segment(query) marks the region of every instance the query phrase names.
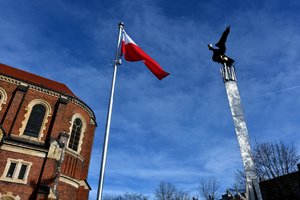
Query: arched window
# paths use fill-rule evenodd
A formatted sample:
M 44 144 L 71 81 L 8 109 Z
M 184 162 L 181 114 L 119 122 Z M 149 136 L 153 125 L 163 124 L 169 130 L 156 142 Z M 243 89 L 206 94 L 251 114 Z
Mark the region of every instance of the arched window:
M 39 136 L 40 131 L 43 124 L 44 118 L 46 113 L 46 109 L 44 105 L 40 104 L 35 104 L 37 105 L 34 105 L 31 111 L 26 127 L 24 131 L 24 135 L 25 135 L 38 138 Z
M 82 132 L 82 128 L 83 124 L 80 118 L 76 118 L 73 122 L 73 124 L 70 138 L 69 142 L 68 147 L 69 148 L 77 152 L 80 140 L 81 132 Z

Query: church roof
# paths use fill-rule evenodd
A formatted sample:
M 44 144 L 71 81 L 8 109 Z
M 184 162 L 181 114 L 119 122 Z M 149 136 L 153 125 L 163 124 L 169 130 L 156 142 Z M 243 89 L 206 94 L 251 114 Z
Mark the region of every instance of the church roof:
M 54 81 L 25 71 L 0 63 L 0 74 L 8 77 L 20 80 L 33 85 L 39 86 L 46 89 L 50 89 L 50 90 L 78 98 L 75 95 L 65 84 Z

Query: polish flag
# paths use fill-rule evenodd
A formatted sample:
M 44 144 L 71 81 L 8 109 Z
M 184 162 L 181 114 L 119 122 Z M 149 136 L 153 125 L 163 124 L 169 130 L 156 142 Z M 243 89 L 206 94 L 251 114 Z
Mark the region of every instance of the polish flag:
M 122 47 L 121 52 L 124 56 L 127 61 L 139 61 L 143 60 L 145 65 L 146 65 L 153 74 L 160 80 L 164 78 L 169 75 L 169 73 L 163 70 L 158 63 L 154 60 L 141 49 L 126 33 L 127 32 L 123 31 L 122 43 Z

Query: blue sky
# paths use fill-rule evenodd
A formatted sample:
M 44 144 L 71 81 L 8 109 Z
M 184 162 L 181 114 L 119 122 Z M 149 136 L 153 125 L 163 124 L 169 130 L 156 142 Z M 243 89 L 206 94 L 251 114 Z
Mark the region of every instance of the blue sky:
M 96 132 L 88 181 L 93 189 L 90 193 L 90 199 L 96 199 L 98 178 L 111 80 L 113 70 L 112 63 L 114 58 L 118 32 L 118 23 L 123 20 L 127 32 L 137 44 L 172 75 L 159 82 L 141 62 L 131 63 L 124 61 L 118 72 L 117 78 L 105 181 L 104 193 L 119 194 L 126 192 L 139 192 L 151 197 L 155 189 L 161 180 L 172 182 L 179 188 L 195 194 L 200 178 L 215 177 L 221 186 L 221 192 L 232 184 L 235 170 L 242 169 L 240 154 L 224 86 L 219 71 L 219 65 L 211 61 L 211 53 L 207 48 L 207 44 L 216 42 L 227 25 L 231 25 L 231 31 L 227 43 L 227 54 L 236 60 L 236 69 L 241 97 L 250 137 L 251 143 L 282 140 L 288 143 L 294 143 L 300 152 L 299 128 L 300 110 L 300 63 L 299 59 L 300 45 L 300 30 L 299 1 L 263 0 L 256 1 L 218 0 L 189 1 L 177 0 L 118 0 L 114 1 L 102 0 L 28 1 L 17 0 L 13 1 L 0 1 L 0 62 L 67 84 L 73 92 L 88 104 L 95 112 L 98 124 Z

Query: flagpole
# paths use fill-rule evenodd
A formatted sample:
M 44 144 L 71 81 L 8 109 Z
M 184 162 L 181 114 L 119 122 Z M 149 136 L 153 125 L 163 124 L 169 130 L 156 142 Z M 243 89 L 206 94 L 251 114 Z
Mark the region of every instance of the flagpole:
M 101 200 L 102 198 L 103 185 L 104 181 L 105 169 L 107 153 L 108 146 L 108 142 L 110 130 L 111 119 L 113 103 L 115 84 L 116 78 L 118 65 L 120 65 L 121 61 L 119 57 L 120 55 L 120 48 L 122 32 L 124 28 L 124 25 L 121 21 L 119 24 L 119 33 L 117 45 L 115 58 L 114 63 L 114 70 L 112 80 L 110 97 L 107 115 L 106 127 L 104 141 L 102 154 L 102 158 L 100 171 L 98 189 L 97 196 L 97 200 Z

